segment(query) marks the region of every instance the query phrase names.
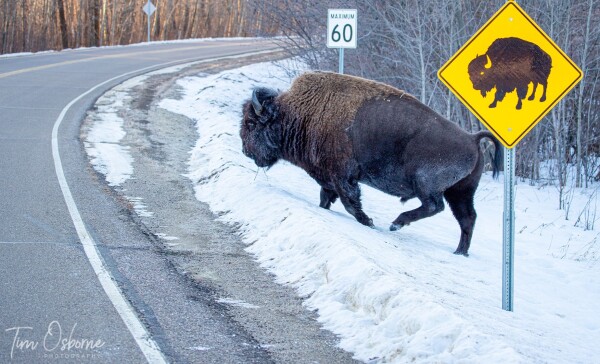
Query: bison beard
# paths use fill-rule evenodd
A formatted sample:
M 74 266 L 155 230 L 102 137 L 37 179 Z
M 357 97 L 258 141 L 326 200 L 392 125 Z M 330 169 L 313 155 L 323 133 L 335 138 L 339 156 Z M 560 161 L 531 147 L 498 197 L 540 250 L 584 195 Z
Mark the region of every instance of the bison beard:
M 347 211 L 364 225 L 373 226 L 373 222 L 362 209 L 359 182 L 401 198 L 402 202 L 416 197 L 423 203 L 419 208 L 401 213 L 392 223 L 390 230 L 396 230 L 411 223 L 442 211 L 446 200 L 461 228 L 461 238 L 455 254 L 468 255 L 476 215 L 473 204 L 473 197 L 483 170 L 483 156 L 478 143 L 483 138 L 490 138 L 496 146 L 493 167 L 494 177 L 497 177 L 502 157 L 502 151 L 497 140 L 487 131 L 469 134 L 436 113 L 405 92 L 387 85 L 351 76 L 322 72 L 309 72 L 298 77 L 287 92 L 280 93 L 267 88 L 255 89 L 250 100 L 244 104 L 240 133 L 244 154 L 255 161 L 259 167 L 270 167 L 282 158 L 305 170 L 321 186 L 320 206 L 327 209 L 339 198 Z

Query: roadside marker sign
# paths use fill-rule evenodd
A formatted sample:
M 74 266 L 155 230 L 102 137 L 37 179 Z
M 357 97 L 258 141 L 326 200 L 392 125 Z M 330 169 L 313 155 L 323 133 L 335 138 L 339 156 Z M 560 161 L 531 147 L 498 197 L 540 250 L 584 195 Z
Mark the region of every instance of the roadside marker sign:
M 515 171 L 516 160 L 515 145 L 583 78 L 583 73 L 572 61 L 515 1 L 509 0 L 458 51 L 438 72 L 438 77 L 461 101 L 497 138 L 507 149 L 504 154 L 504 187 L 502 289 L 502 309 L 513 312 L 514 271 Z
M 156 6 L 149 0 L 148 1 L 143 7 L 143 11 L 149 16 L 151 16 L 154 12 L 156 10 Z
M 475 33 L 438 72 L 438 77 L 485 126 L 508 148 L 512 148 L 577 84 L 584 74 L 575 64 L 525 12 L 515 1 L 508 1 L 484 26 Z
M 143 10 L 147 15 L 147 38 L 148 44 L 151 40 L 151 25 L 150 18 L 155 11 L 156 10 L 156 6 L 149 0 L 148 0 L 146 4 L 143 6 Z
M 327 26 L 327 47 L 332 48 L 357 48 L 357 38 L 356 34 L 357 22 L 357 9 L 328 9 Z
M 327 22 L 327 48 L 339 48 L 339 73 L 344 74 L 344 48 L 357 48 L 357 9 L 328 9 Z

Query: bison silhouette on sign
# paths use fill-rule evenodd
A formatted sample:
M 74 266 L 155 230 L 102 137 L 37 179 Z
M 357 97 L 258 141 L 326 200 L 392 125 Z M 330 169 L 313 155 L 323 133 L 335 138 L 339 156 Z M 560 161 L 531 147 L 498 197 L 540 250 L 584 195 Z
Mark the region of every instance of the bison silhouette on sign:
M 552 65 L 552 58 L 536 44 L 514 37 L 496 39 L 490 46 L 484 55 L 478 56 L 469 63 L 468 70 L 469 76 L 475 90 L 481 91 L 482 96 L 486 97 L 487 93 L 496 87 L 496 93 L 493 101 L 488 107 L 495 108 L 498 102 L 502 101 L 507 93 L 517 90 L 518 100 L 516 109 L 520 110 L 522 106 L 522 101 L 527 95 L 529 83 L 533 83 L 533 91 L 527 100 L 534 100 L 537 86 L 542 84 L 543 92 L 539 102 L 545 102 L 549 76 Z

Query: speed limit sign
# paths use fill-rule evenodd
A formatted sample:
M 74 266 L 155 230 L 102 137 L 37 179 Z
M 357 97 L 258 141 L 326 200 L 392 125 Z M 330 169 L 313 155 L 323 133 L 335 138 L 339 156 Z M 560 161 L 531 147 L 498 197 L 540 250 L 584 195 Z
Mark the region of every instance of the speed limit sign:
M 357 25 L 357 9 L 328 9 L 327 34 L 327 47 L 332 48 L 357 48 L 357 43 L 356 39 L 357 37 L 356 31 Z

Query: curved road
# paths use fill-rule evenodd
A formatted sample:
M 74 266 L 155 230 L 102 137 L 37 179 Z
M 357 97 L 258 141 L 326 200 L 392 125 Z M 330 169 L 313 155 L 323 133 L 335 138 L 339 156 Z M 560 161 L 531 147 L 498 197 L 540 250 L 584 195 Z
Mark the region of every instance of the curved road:
M 259 346 L 213 313 L 187 309 L 195 300 L 164 302 L 166 297 L 186 297 L 186 284 L 147 243 L 147 237 L 107 201 L 107 195 L 95 187 L 79 137 L 80 124 L 86 111 L 101 94 L 125 79 L 166 65 L 277 48 L 271 41 L 220 40 L 78 50 L 4 58 L 0 60 L 0 362 L 118 362 L 123 363 L 212 360 L 227 362 L 269 362 L 270 358 Z M 220 346 L 212 358 L 200 355 L 213 346 Z M 204 334 L 197 330 L 211 323 Z

